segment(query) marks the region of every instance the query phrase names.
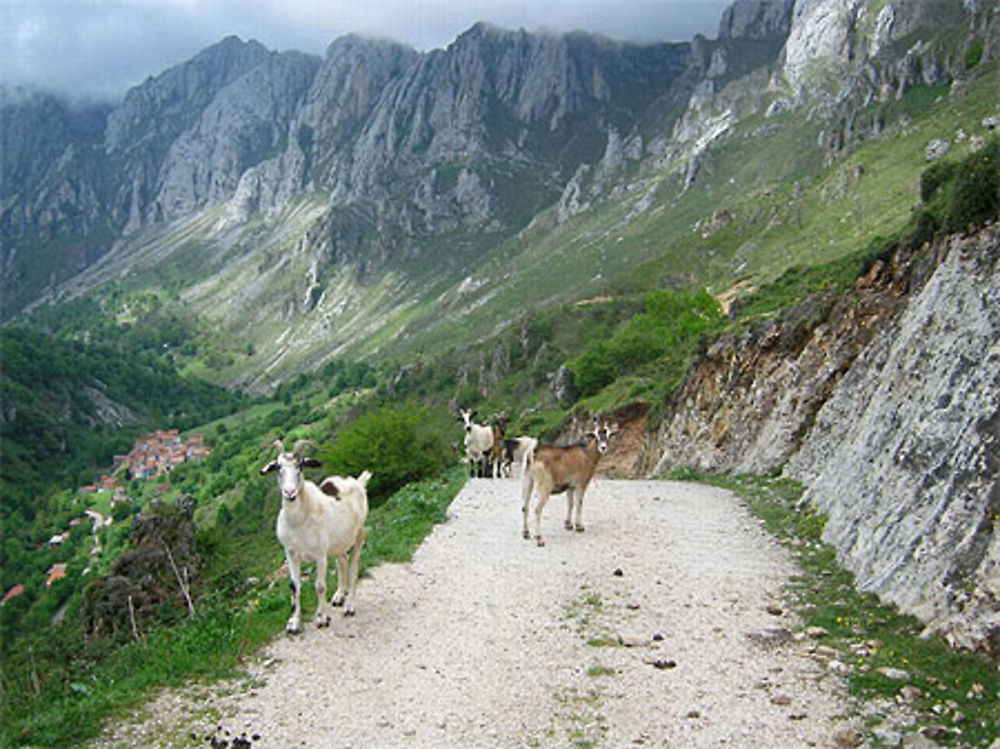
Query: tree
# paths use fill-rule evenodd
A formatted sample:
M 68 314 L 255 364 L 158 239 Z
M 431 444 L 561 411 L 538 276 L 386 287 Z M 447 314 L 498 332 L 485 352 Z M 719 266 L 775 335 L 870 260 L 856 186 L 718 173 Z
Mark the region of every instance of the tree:
M 385 407 L 368 413 L 340 429 L 333 443 L 319 454 L 329 472 L 344 475 L 356 476 L 366 469 L 373 473 L 368 487 L 370 501 L 376 505 L 405 484 L 436 475 L 449 465 L 449 453 L 447 445 L 448 424 L 446 415 L 432 418 L 426 409 L 411 403 L 397 407 Z

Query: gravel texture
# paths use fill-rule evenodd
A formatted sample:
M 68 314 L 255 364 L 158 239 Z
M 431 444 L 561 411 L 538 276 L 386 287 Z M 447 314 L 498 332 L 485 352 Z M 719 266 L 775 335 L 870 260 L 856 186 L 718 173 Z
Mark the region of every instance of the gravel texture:
M 97 745 L 171 746 L 181 734 L 189 746 L 354 748 L 416 747 L 767 747 L 771 749 L 836 746 L 850 733 L 841 681 L 808 656 L 808 644 L 792 634 L 797 627 L 782 600 L 782 586 L 796 570 L 790 558 L 729 491 L 679 482 L 594 480 L 584 504 L 585 534 L 562 529 L 565 501 L 554 496 L 543 515 L 544 549 L 520 537 L 520 480 L 471 479 L 449 509 L 449 521 L 437 527 L 407 565 L 381 565 L 359 583 L 355 618 L 337 618 L 327 630 L 308 625 L 303 635 L 278 637 L 251 667 L 244 687 L 166 693 L 148 706 L 145 720 L 117 727 Z

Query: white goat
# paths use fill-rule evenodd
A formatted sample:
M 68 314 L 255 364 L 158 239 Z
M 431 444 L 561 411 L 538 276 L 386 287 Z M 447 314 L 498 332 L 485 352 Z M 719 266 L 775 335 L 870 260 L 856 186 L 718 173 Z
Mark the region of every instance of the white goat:
M 582 520 L 582 507 L 584 495 L 600 457 L 607 451 L 610 438 L 617 428 L 595 418 L 585 444 L 565 446 L 538 445 L 527 455 L 522 483 L 523 538 L 530 539 L 528 520 L 529 505 L 533 487 L 537 488 L 538 496 L 535 508 L 535 539 L 538 546 L 544 546 L 545 542 L 540 529 L 541 513 L 551 494 L 567 491 L 567 513 L 564 525 L 566 529 L 581 532 L 585 530 Z
M 359 558 L 365 541 L 365 522 L 368 510 L 366 487 L 372 473 L 365 471 L 357 478 L 334 476 L 326 478 L 318 485 L 304 478 L 303 469 L 322 465 L 318 460 L 303 456 L 304 447 L 314 444 L 307 440 L 298 440 L 291 452 L 286 452 L 281 441 L 273 443 L 279 455 L 261 469 L 261 474 L 278 470 L 278 483 L 282 498 L 282 507 L 276 520 L 276 534 L 285 550 L 292 593 L 292 613 L 285 628 L 291 634 L 302 630 L 300 599 L 302 562 L 315 561 L 317 604 L 315 620 L 318 627 L 329 626 L 331 618 L 326 609 L 326 581 L 329 556 L 335 557 L 337 565 L 337 589 L 330 601 L 331 606 L 344 606 L 344 616 L 353 615 Z M 348 552 L 352 552 L 349 569 Z
M 510 439 L 505 439 L 503 445 L 503 457 L 501 465 L 501 476 L 512 477 L 512 468 L 515 463 L 520 464 L 523 475 L 528 454 L 531 453 L 538 444 L 538 440 L 532 437 L 526 436 Z
M 470 465 L 470 477 L 485 477 L 487 464 L 491 466 L 490 472 L 492 475 L 492 467 L 491 454 L 494 443 L 494 432 L 491 426 L 478 424 L 473 421 L 477 412 L 460 409 L 460 417 L 464 424 L 465 432 L 464 442 L 466 451 L 466 459 Z

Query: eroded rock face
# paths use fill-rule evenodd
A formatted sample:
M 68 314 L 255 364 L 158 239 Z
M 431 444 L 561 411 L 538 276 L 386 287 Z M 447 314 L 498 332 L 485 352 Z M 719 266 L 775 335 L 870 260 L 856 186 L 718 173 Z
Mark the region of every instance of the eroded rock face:
M 803 501 L 813 503 L 829 517 L 824 538 L 838 549 L 840 562 L 855 574 L 859 586 L 915 615 L 955 645 L 1000 656 L 1000 354 L 1000 228 L 994 225 L 971 237 L 958 237 L 909 257 L 899 253 L 884 263 L 878 261 L 850 292 L 838 299 L 813 297 L 776 320 L 716 344 L 689 379 L 674 410 L 646 450 L 655 473 L 686 465 L 705 470 L 769 472 L 781 469 L 808 487 Z
M 784 36 L 788 34 L 792 13 L 795 3 L 791 0 L 736 0 L 724 10 L 719 26 L 718 39 L 763 39 L 776 36 Z
M 956 644 L 1000 656 L 1000 449 L 1000 233 L 995 226 L 974 237 L 953 239 L 941 264 L 899 318 L 878 335 L 851 366 L 823 408 L 801 450 L 790 461 L 785 472 L 809 486 L 804 498 L 829 515 L 824 538 L 837 547 L 841 562 L 856 575 L 858 586 L 898 605 Z
M 851 32 L 855 25 L 859 3 L 854 0 L 802 0 L 796 3 L 792 25 L 785 49 L 784 74 L 796 90 L 802 87 L 809 67 L 817 60 L 847 61 L 851 53 Z
M 657 438 L 662 450 L 653 472 L 684 466 L 713 471 L 768 472 L 779 468 L 793 455 L 834 386 L 872 337 L 898 313 L 907 283 L 905 260 L 888 264 L 876 263 L 851 293 L 843 297 L 813 296 L 778 318 L 761 324 L 736 337 L 727 337 L 715 344 L 688 380 L 670 418 L 664 424 Z

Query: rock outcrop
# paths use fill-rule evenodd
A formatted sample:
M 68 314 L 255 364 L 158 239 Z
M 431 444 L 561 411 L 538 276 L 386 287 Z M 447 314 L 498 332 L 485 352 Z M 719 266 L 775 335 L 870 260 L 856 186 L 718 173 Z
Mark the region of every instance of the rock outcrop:
M 188 597 L 200 582 L 199 563 L 195 549 L 194 500 L 185 494 L 172 506 L 163 504 L 132 518 L 128 549 L 120 554 L 107 574 L 94 579 L 84 594 L 82 618 L 87 637 L 139 637 L 160 617 L 175 618 L 192 605 Z
M 789 33 L 793 10 L 795 5 L 794 0 L 735 0 L 723 13 L 719 26 L 718 39 L 758 39 L 785 38 Z
M 901 253 L 875 263 L 850 292 L 838 298 L 816 296 L 774 320 L 716 344 L 689 378 L 675 408 L 645 452 L 659 456 L 654 473 L 683 465 L 718 471 L 784 472 L 808 487 L 803 499 L 828 515 L 824 539 L 836 546 L 841 563 L 855 574 L 859 587 L 892 601 L 958 646 L 982 650 L 1000 659 L 1000 409 L 1000 227 L 993 225 L 970 237 L 956 237 L 915 254 Z
M 841 297 L 817 294 L 784 313 L 780 318 L 759 323 L 739 336 L 728 336 L 715 343 L 685 384 L 671 417 L 665 421 L 654 441 L 661 447 L 654 471 L 659 472 L 681 465 L 701 470 L 768 473 L 778 469 L 797 451 L 830 393 L 861 351 L 901 310 L 912 269 L 912 258 L 896 258 L 892 263 L 877 262 L 851 292 Z
M 829 516 L 823 537 L 837 548 L 840 562 L 855 574 L 858 587 L 895 603 L 958 646 L 981 649 L 1000 659 L 1000 295 L 1000 227 L 994 226 L 973 237 L 954 237 L 945 249 L 944 259 L 921 290 L 911 298 L 902 314 L 873 339 L 844 375 L 820 411 L 807 439 L 789 462 L 785 472 L 808 486 L 804 498 Z

